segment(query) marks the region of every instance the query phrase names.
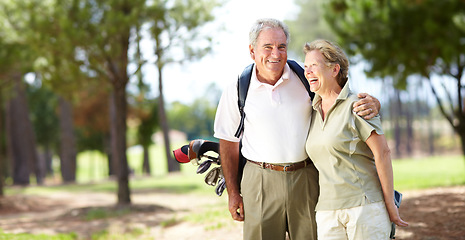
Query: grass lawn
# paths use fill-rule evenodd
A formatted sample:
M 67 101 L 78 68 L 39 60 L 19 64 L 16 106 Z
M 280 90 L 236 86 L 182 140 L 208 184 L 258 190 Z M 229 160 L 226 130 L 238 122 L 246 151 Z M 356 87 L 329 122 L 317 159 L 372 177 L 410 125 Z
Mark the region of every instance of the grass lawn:
M 152 176 L 142 177 L 141 164 L 142 151 L 136 147 L 128 150 L 128 162 L 134 173 L 130 181 L 131 190 L 156 189 L 179 194 L 188 194 L 192 193 L 204 195 L 214 195 L 214 188 L 204 183 L 204 174 L 195 174 L 196 167 L 189 163 L 181 165 L 181 173 L 167 174 L 165 157 L 161 146 L 154 146 L 150 149 Z M 398 191 L 446 186 L 465 185 L 465 161 L 463 156 L 439 156 L 419 159 L 399 159 L 393 161 L 394 179 L 394 186 Z M 63 185 L 58 184 L 51 186 L 37 186 L 33 185 L 25 188 L 5 187 L 5 195 L 24 194 L 35 194 L 46 195 L 62 191 L 79 193 L 88 191 L 99 192 L 109 192 L 116 193 L 117 189 L 116 181 L 107 177 L 108 170 L 106 157 L 96 152 L 87 152 L 79 155 L 78 160 L 77 184 Z M 212 208 L 210 212 L 189 215 L 185 220 L 192 222 L 217 221 L 218 225 L 211 228 L 222 228 L 222 222 L 217 219 L 229 219 L 229 214 L 223 209 Z M 50 236 L 46 235 L 22 234 L 9 234 L 3 233 L 0 228 L 0 240 L 7 239 L 25 239 L 32 240 L 55 239 L 59 240 L 78 239 L 75 233 L 62 234 Z M 99 232 L 94 234 L 92 239 L 98 240 L 119 239 L 139 239 L 140 232 L 132 232 L 116 236 L 106 232 Z M 88 215 L 89 219 L 112 217 L 115 213 L 100 212 L 101 210 Z M 182 144 L 175 144 L 173 148 L 182 146 Z M 127 214 L 125 212 L 116 214 Z
M 394 185 L 397 190 L 421 189 L 428 188 L 446 186 L 465 185 L 465 158 L 462 156 L 437 156 L 418 159 L 401 159 L 393 161 Z
M 426 158 L 414 159 L 399 159 L 393 160 L 394 182 L 395 189 L 401 191 L 405 190 L 418 189 L 446 186 L 465 185 L 465 160 L 463 156 L 435 156 Z M 150 148 L 151 167 L 152 173 L 150 177 L 142 177 L 142 154 L 141 149 L 131 147 L 128 151 L 128 165 L 133 169 L 134 174 L 130 181 L 130 189 L 151 189 L 155 188 L 178 193 L 184 193 L 195 192 L 208 194 L 212 194 L 213 189 L 205 184 L 203 179 L 205 174 L 196 174 L 195 172 L 197 167 L 189 163 L 181 165 L 181 172 L 176 174 L 167 174 L 166 158 L 164 156 L 164 151 L 162 145 L 155 145 Z M 18 193 L 28 194 L 43 191 L 97 191 L 116 192 L 117 185 L 115 181 L 109 179 L 107 175 L 108 169 L 106 157 L 98 152 L 83 152 L 78 157 L 77 184 L 64 186 L 37 187 L 19 188 L 4 188 L 7 195 Z M 186 143 L 173 144 L 173 149 L 181 146 Z

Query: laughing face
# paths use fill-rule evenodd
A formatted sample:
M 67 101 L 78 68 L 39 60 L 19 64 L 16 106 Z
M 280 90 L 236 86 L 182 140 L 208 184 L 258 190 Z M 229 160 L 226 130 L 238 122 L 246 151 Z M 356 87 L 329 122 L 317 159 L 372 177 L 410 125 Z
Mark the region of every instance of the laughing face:
M 285 35 L 282 29 L 278 28 L 268 28 L 261 31 L 258 37 L 257 42 L 255 46 L 250 45 L 249 47 L 250 53 L 252 58 L 255 62 L 257 70 L 257 75 L 258 79 L 262 82 L 268 83 L 272 85 L 280 78 L 284 70 L 285 65 L 287 60 L 287 40 Z
M 307 53 L 305 57 L 305 76 L 309 82 L 311 91 L 320 94 L 334 89 L 334 84 L 337 85 L 336 77 L 339 70 L 339 64 L 332 64 L 328 66 L 323 55 L 318 50 L 314 50 Z

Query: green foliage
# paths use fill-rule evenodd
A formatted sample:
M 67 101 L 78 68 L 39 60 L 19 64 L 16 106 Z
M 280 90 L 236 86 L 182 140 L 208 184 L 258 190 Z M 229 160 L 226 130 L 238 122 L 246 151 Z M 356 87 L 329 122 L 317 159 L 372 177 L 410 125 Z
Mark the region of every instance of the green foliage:
M 210 32 L 201 31 L 203 27 L 214 19 L 213 13 L 213 9 L 220 5 L 217 0 L 175 0 L 171 1 L 161 0 L 153 0 L 147 9 L 151 17 L 148 22 L 150 25 L 150 32 L 155 42 L 155 54 L 157 58 L 157 66 L 160 70 L 168 63 L 189 61 L 203 56 L 211 51 L 212 43 Z
M 59 120 L 57 114 L 58 101 L 58 97 L 46 86 L 41 85 L 40 81 L 36 81 L 35 84 L 29 85 L 28 84 L 27 91 L 28 104 L 30 111 L 31 120 L 34 127 L 36 139 L 39 144 L 43 146 L 54 147 L 58 142 L 59 128 L 56 126 L 59 126 Z
M 138 139 L 138 144 L 148 147 L 149 145 L 153 143 L 152 136 L 156 130 L 160 127 L 158 110 L 159 111 L 158 105 L 158 101 L 156 100 L 145 100 L 145 103 L 143 105 L 139 105 L 139 116 L 140 122 L 137 133 Z
M 77 234 L 73 233 L 63 234 L 50 235 L 46 234 L 33 234 L 23 233 L 17 234 L 3 233 L 0 228 L 0 240 L 77 240 L 78 238 Z
M 327 2 L 325 18 L 338 36 L 338 41 L 347 51 L 350 55 L 361 54 L 365 60 L 371 64 L 367 72 L 371 77 L 380 77 L 393 76 L 397 81 L 397 87 L 405 88 L 407 76 L 414 74 L 420 74 L 424 76 L 429 76 L 431 71 L 440 74 L 448 74 L 451 68 L 461 61 L 460 67 L 464 65 L 463 54 L 465 50 L 464 38 L 465 34 L 454 21 L 465 14 L 465 3 L 459 0 L 443 1 L 435 1 L 431 0 L 411 2 L 407 1 L 341 0 L 335 0 Z
M 95 209 L 91 209 L 87 211 L 84 217 L 85 221 L 90 221 L 99 219 L 103 219 L 119 217 L 129 214 L 132 211 L 128 208 L 123 208 L 115 210 L 114 209 L 96 208 Z
M 301 9 L 296 19 L 285 21 L 289 28 L 291 37 L 291 41 L 289 45 L 289 54 L 299 60 L 304 58 L 303 55 L 303 47 L 306 42 L 310 42 L 316 39 L 322 39 L 335 40 L 336 36 L 331 30 L 323 15 L 324 11 L 323 6 L 324 0 L 295 0 L 296 4 Z
M 36 49 L 31 45 L 30 45 L 28 40 L 33 37 L 33 33 L 29 31 L 30 23 L 33 19 L 32 15 L 25 11 L 17 11 L 18 8 L 25 10 L 32 9 L 32 4 L 21 1 L 1 1 L 0 4 L 0 77 L 5 78 L 12 74 L 24 73 L 31 71 L 33 61 L 37 56 Z
M 211 230 L 220 229 L 229 224 L 229 220 L 231 216 L 229 212 L 225 211 L 223 203 L 216 205 L 208 206 L 208 210 L 204 211 L 201 213 L 194 213 L 189 215 L 185 217 L 185 220 L 197 224 L 208 225 L 204 228 L 207 230 Z
M 391 78 L 396 88 L 405 90 L 410 76 L 416 75 L 429 82 L 435 99 L 443 115 L 461 138 L 463 155 L 465 152 L 465 117 L 463 76 L 465 69 L 465 32 L 463 27 L 465 12 L 465 2 L 461 0 L 437 1 L 433 0 L 415 1 L 392 0 L 388 1 L 364 0 L 330 0 L 325 5 L 326 9 L 325 17 L 338 37 L 338 41 L 349 54 L 367 62 L 369 66 L 365 69 L 368 77 Z M 444 79 L 454 82 L 455 87 L 448 87 Z M 447 78 L 436 78 L 439 83 L 432 83 L 433 76 L 439 76 Z M 441 89 L 443 94 L 438 93 Z
M 91 238 L 93 240 L 130 240 L 137 239 L 146 240 L 150 240 L 153 238 L 149 237 L 143 237 L 142 235 L 144 234 L 144 230 L 140 229 L 133 229 L 132 231 L 128 233 L 110 232 L 108 230 L 104 230 L 100 232 L 94 233 Z
M 178 222 L 179 224 L 179 220 L 175 217 L 173 217 L 171 218 L 163 221 L 159 224 L 164 228 L 166 228 L 177 224 Z
M 186 133 L 188 140 L 192 140 L 198 138 L 212 138 L 213 134 L 213 129 L 214 119 L 216 111 L 216 106 L 206 99 L 196 99 L 191 105 L 187 105 L 179 102 L 174 102 L 171 106 L 168 117 L 172 128 L 179 130 Z

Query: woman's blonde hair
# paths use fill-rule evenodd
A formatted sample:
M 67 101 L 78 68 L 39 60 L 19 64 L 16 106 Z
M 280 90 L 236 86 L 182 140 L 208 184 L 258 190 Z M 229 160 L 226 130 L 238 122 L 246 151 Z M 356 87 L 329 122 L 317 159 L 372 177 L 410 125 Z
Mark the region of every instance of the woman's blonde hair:
M 349 62 L 347 56 L 339 46 L 327 40 L 318 39 L 310 43 L 306 43 L 304 47 L 304 53 L 306 54 L 314 50 L 318 50 L 324 57 L 328 67 L 334 64 L 339 64 L 340 70 L 336 78 L 338 83 L 342 89 L 346 83 L 348 79 L 348 74 Z

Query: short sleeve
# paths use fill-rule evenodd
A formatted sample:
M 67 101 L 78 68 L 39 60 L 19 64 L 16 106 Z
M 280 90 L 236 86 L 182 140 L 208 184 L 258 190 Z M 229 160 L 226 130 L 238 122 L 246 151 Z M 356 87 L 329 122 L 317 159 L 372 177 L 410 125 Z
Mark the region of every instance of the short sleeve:
M 241 139 L 234 136 L 240 123 L 240 114 L 238 106 L 237 82 L 233 84 L 229 84 L 223 92 L 219 102 L 215 118 L 214 127 L 214 137 L 216 138 L 225 140 L 233 142 L 239 142 Z
M 361 140 L 365 142 L 370 136 L 373 130 L 374 131 L 379 135 L 383 135 L 384 133 L 382 129 L 381 122 L 379 114 L 371 119 L 367 120 L 362 117 L 359 116 L 355 113 L 353 113 L 355 120 L 355 125 Z

